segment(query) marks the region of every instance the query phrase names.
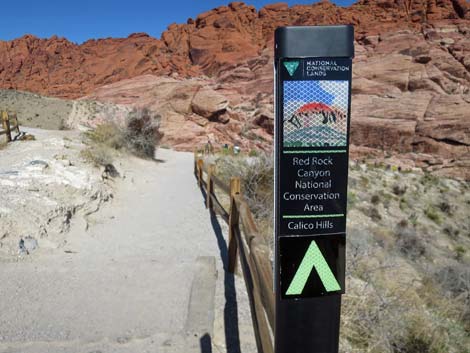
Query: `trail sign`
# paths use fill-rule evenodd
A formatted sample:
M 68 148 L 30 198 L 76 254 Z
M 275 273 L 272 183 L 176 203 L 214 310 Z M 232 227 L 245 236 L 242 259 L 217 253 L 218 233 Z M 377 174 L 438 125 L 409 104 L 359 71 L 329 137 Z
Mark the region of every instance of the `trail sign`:
M 352 59 L 354 55 L 352 26 L 310 26 L 306 27 L 281 27 L 275 31 L 275 109 L 276 113 L 275 136 L 275 270 L 276 314 L 275 347 L 276 353 L 337 353 L 338 349 L 341 295 L 345 290 L 345 259 L 346 213 Z
M 280 269 L 282 273 L 282 279 L 280 289 L 281 298 L 306 298 L 332 294 L 337 294 L 342 292 L 344 288 L 344 284 L 345 238 L 343 235 L 328 235 L 312 237 L 308 236 L 296 237 L 282 237 L 279 239 L 280 259 Z

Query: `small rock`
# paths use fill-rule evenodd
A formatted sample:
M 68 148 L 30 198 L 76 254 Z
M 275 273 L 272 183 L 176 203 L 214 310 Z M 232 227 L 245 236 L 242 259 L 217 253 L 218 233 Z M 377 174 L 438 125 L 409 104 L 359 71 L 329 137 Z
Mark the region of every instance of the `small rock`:
M 26 238 L 25 236 L 24 243 L 25 247 L 29 252 L 33 251 L 38 248 L 38 244 L 37 240 L 34 237 L 28 236 Z
M 43 166 L 45 168 L 49 167 L 49 165 L 46 161 L 40 160 L 33 160 L 28 164 L 33 166 L 38 165 Z
M 415 62 L 423 64 L 426 64 L 431 61 L 432 58 L 428 55 L 419 55 L 414 58 Z
M 441 38 L 440 44 L 445 45 L 451 45 L 455 43 L 455 41 L 451 38 L 443 38 L 442 40 Z
M 129 342 L 130 340 L 130 338 L 128 337 L 119 337 L 116 339 L 117 343 L 121 344 L 125 344 Z

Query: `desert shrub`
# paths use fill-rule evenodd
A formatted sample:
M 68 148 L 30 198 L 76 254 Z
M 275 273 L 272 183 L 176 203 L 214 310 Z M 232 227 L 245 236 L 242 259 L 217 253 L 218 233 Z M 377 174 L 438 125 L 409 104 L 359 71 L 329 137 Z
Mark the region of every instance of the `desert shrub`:
M 380 196 L 377 194 L 373 194 L 371 198 L 371 200 L 372 204 L 377 205 L 380 201 Z
M 95 129 L 85 132 L 85 140 L 90 147 L 85 150 L 82 155 L 87 160 L 92 162 L 96 165 L 105 165 L 110 163 L 102 164 L 112 160 L 112 150 L 124 150 L 142 158 L 153 158 L 156 147 L 161 137 L 159 130 L 160 122 L 160 116 L 153 114 L 147 109 L 134 109 L 129 114 L 124 127 L 122 127 L 113 122 L 108 122 L 97 126 Z
M 459 245 L 455 247 L 455 251 L 456 255 L 455 255 L 457 260 L 461 260 L 465 254 L 466 252 L 466 248 L 460 245 Z
M 407 187 L 406 185 L 402 185 L 396 184 L 392 186 L 392 191 L 395 195 L 400 196 L 404 195 L 406 193 Z
M 403 228 L 408 227 L 409 223 L 410 222 L 406 219 L 401 219 L 399 223 L 398 222 L 398 227 L 402 227 Z
M 84 133 L 87 139 L 94 144 L 103 145 L 117 150 L 123 148 L 125 145 L 125 139 L 123 130 L 116 124 L 112 122 L 108 122 L 97 126 L 92 130 L 88 131 Z
M 416 259 L 422 256 L 426 253 L 426 247 L 424 242 L 418 234 L 415 228 L 405 227 L 398 225 L 395 230 L 395 235 L 397 238 L 397 246 L 399 251 L 412 259 Z
M 444 234 L 445 234 L 454 239 L 456 239 L 458 236 L 460 232 L 460 230 L 452 225 L 450 224 L 448 224 L 444 226 L 443 230 Z
M 126 128 L 124 132 L 124 136 L 128 150 L 140 157 L 149 158 L 153 158 L 157 146 L 161 137 L 159 130 L 161 118 L 159 115 L 154 114 L 148 109 L 143 109 L 139 110 L 135 109 L 129 115 Z
M 435 274 L 435 278 L 442 288 L 454 298 L 461 296 L 468 297 L 466 298 L 470 299 L 470 269 L 463 264 L 455 264 L 446 266 L 437 270 Z
M 422 316 L 416 316 L 410 318 L 407 329 L 405 332 L 404 337 L 399 337 L 392 345 L 394 353 L 441 353 L 449 351 L 445 333 L 440 326 L 426 321 Z
M 416 213 L 411 213 L 408 218 L 408 220 L 413 227 L 416 227 L 418 224 L 418 217 Z
M 419 292 L 420 297 L 425 301 L 427 308 L 433 310 L 436 314 L 436 318 L 441 324 L 446 325 L 446 332 L 452 340 L 452 345 L 458 347 L 470 347 L 470 337 L 468 333 L 470 329 L 470 271 L 463 264 L 457 264 L 437 268 L 427 272 L 423 279 L 421 288 Z M 464 350 L 458 349 L 454 352 L 466 352 L 470 353 L 470 349 Z
M 407 201 L 404 197 L 401 197 L 399 201 L 399 206 L 400 210 L 405 211 L 409 206 L 408 202 Z
M 379 211 L 378 210 L 375 206 L 373 206 L 366 208 L 364 211 L 365 214 L 370 217 L 373 221 L 378 222 L 382 220 L 382 216 L 381 216 Z
M 357 194 L 356 193 L 352 191 L 348 191 L 347 196 L 347 206 L 349 209 L 353 208 L 356 204 L 358 200 Z
M 367 187 L 369 186 L 369 180 L 367 176 L 363 175 L 361 175 L 360 178 L 360 182 L 362 186 L 366 188 Z
M 429 205 L 424 211 L 424 213 L 429 219 L 433 221 L 437 224 L 440 225 L 442 221 L 440 216 L 435 208 L 431 205 Z
M 382 190 L 379 192 L 381 199 L 381 200 L 385 208 L 389 208 L 392 200 L 394 199 L 394 196 L 391 194 Z
M 436 176 L 430 173 L 427 172 L 421 177 L 420 182 L 421 184 L 426 185 L 433 185 L 437 186 L 439 183 L 439 178 Z
M 101 166 L 105 167 L 109 165 L 112 165 L 113 161 L 113 157 L 108 148 L 102 145 L 93 145 L 95 146 L 90 146 L 81 151 L 80 154 L 83 159 L 97 167 Z
M 452 207 L 448 202 L 444 201 L 443 201 L 438 204 L 438 208 L 444 213 L 448 215 L 452 215 Z
M 246 199 L 252 212 L 258 220 L 269 226 L 272 221 L 273 215 L 274 166 L 272 155 L 260 151 L 258 156 L 252 157 L 220 155 L 216 158 L 215 162 L 217 166 L 217 175 L 228 183 L 231 177 L 240 177 L 242 184 L 241 186 L 242 192 Z

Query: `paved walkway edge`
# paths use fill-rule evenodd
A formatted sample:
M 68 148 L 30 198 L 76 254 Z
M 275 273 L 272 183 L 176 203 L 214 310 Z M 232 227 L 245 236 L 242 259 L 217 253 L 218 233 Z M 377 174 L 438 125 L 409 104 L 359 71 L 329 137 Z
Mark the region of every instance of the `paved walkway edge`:
M 208 353 L 212 352 L 212 342 L 215 313 L 215 293 L 216 289 L 217 273 L 215 257 L 211 256 L 203 256 L 196 259 L 191 289 L 188 311 L 184 332 L 172 338 L 171 343 L 168 342 L 165 352 L 172 353 L 180 352 L 195 353 Z

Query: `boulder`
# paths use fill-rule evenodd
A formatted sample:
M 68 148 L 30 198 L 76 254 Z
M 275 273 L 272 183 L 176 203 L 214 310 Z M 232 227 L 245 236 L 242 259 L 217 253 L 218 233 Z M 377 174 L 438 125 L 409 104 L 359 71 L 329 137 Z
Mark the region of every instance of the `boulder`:
M 191 109 L 194 113 L 199 115 L 210 120 L 218 120 L 226 111 L 228 107 L 228 101 L 225 96 L 222 95 L 212 89 L 205 87 L 197 91 L 193 98 L 191 102 Z

